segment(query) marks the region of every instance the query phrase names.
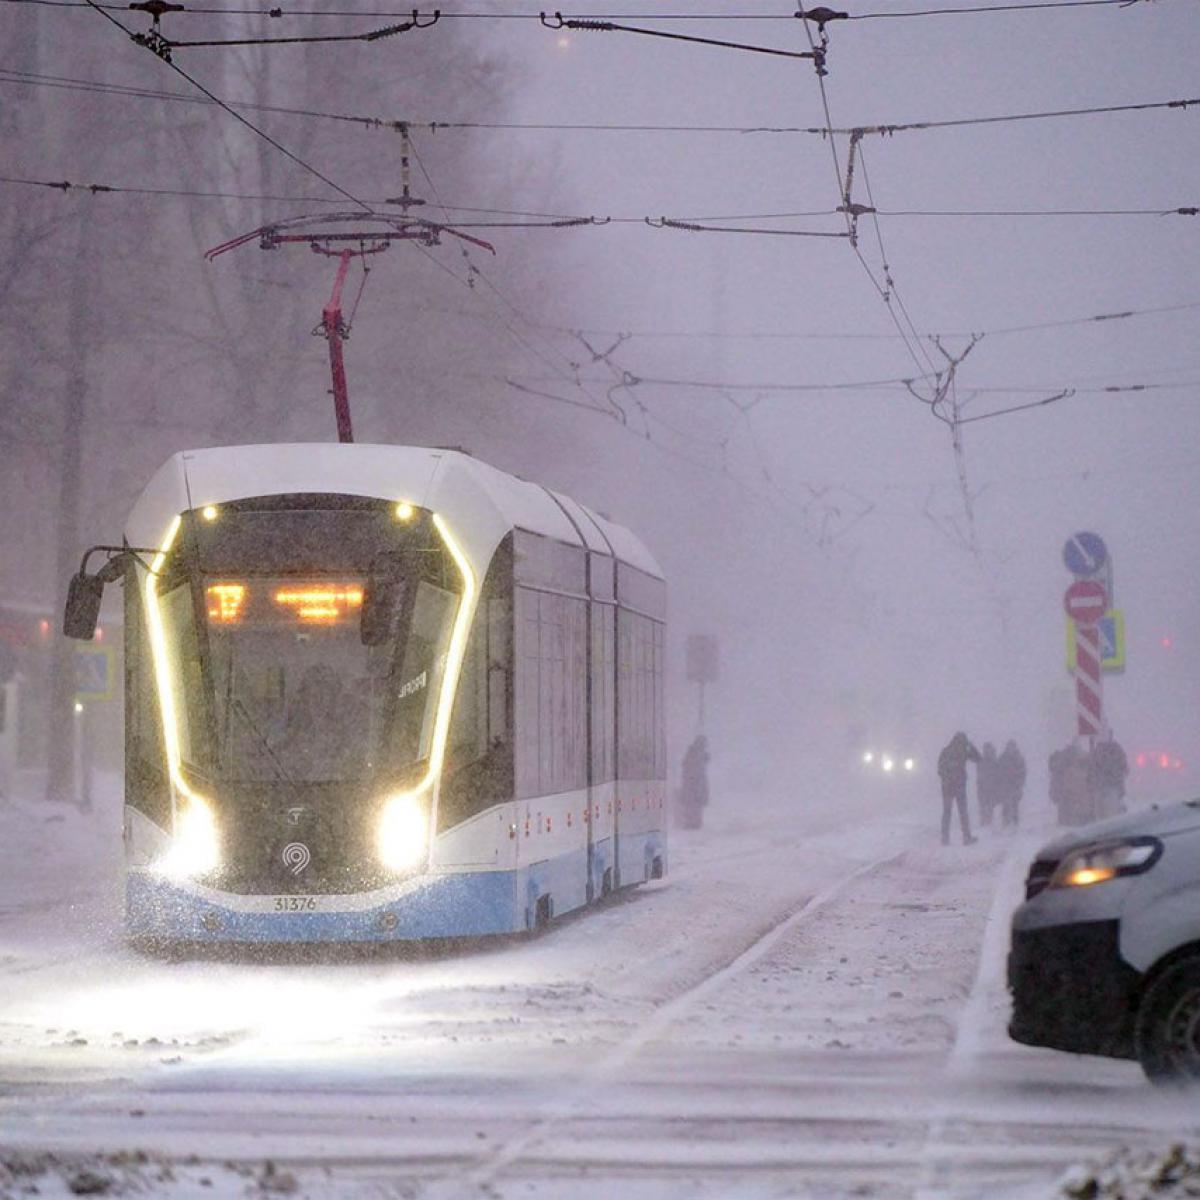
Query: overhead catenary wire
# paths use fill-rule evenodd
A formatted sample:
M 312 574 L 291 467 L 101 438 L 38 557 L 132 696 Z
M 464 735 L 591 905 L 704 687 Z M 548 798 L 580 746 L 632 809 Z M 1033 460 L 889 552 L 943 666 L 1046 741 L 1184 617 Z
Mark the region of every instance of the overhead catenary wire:
M 370 206 L 283 145 L 211 92 L 202 84 L 169 59 L 165 57 L 164 64 L 236 120 L 299 167 L 363 209 L 369 210 Z M 135 36 L 124 24 L 99 7 L 94 0 L 84 0 L 88 5 L 132 40 Z
M 684 231 L 845 239 L 845 232 L 829 231 L 731 227 L 703 224 L 699 221 L 764 220 L 838 215 L 838 209 L 812 210 L 804 212 L 709 216 L 702 218 L 656 218 L 629 215 L 603 216 L 552 213 L 529 210 L 505 210 L 440 204 L 448 217 L 453 212 L 520 218 L 515 220 L 453 221 L 458 227 L 488 229 L 556 229 L 612 225 L 645 225 L 652 228 Z M 0 175 L 0 184 L 48 189 L 62 192 L 85 191 L 95 195 L 138 195 L 152 197 L 314 204 L 341 204 L 341 199 L 303 194 L 272 194 L 44 179 Z M 1107 209 L 1024 210 L 878 210 L 879 216 L 948 218 L 965 217 L 1159 217 L 1171 215 L 1200 216 L 1200 206 L 1127 210 Z M 364 201 L 380 211 L 392 204 L 394 197 L 375 197 Z
M 1170 100 L 899 123 L 878 123 L 854 127 L 816 126 L 779 126 L 525 122 L 411 120 L 372 115 L 350 114 L 213 97 L 210 92 L 202 96 L 92 80 L 41 74 L 0 67 L 0 83 L 6 83 L 119 95 L 131 98 L 197 104 L 216 104 L 230 108 L 357 124 L 374 129 L 396 129 L 402 124 L 414 131 L 502 131 L 610 133 L 660 133 L 806 135 L 827 138 L 834 134 L 848 136 L 856 132 L 890 136 L 900 133 L 1027 121 L 1154 111 L 1200 109 L 1200 97 Z
M 0 176 L 0 184 L 41 188 L 60 192 L 81 191 L 94 195 L 135 195 L 157 197 L 279 202 L 284 203 L 341 203 L 336 199 L 307 195 L 286 195 L 103 184 Z M 582 327 L 579 332 L 608 336 L 624 332 L 635 338 L 761 340 L 878 340 L 899 337 L 897 333 L 762 331 L 621 330 Z M 981 331 L 991 337 L 1093 324 L 1139 317 L 1200 310 L 1200 301 L 1183 303 L 987 329 Z M 561 218 L 548 214 L 513 214 L 535 216 L 544 215 L 554 218 L 541 224 L 507 223 L 502 228 L 569 228 L 576 222 L 592 224 L 592 218 Z M 623 222 L 646 224 L 647 218 L 610 218 L 613 223 Z M 573 331 L 564 326 L 540 325 L 543 329 L 564 333 Z M 466 227 L 501 227 L 494 223 L 457 223 Z M 966 336 L 969 331 L 945 330 L 945 336 Z M 464 211 L 438 202 L 443 211 Z M 388 202 L 382 198 L 370 202 L 381 207 Z M 1144 210 L 1149 214 L 1159 214 L 1161 210 Z M 920 337 L 927 338 L 933 335 L 922 333 Z M 1195 216 L 1194 210 L 1184 210 Z
M 857 243 L 855 220 L 849 211 L 850 202 L 849 187 L 849 162 L 847 167 L 848 175 L 844 184 L 824 75 L 819 70 L 816 75 L 822 109 L 825 120 L 825 133 L 827 137 L 837 185 L 851 247 L 872 284 L 884 302 L 887 312 L 903 342 L 907 352 L 922 375 L 928 370 L 936 376 L 936 370 L 931 358 L 917 336 L 916 349 L 910 335 L 916 330 L 906 331 L 890 302 L 889 292 L 879 281 L 859 249 Z M 815 49 L 816 44 L 809 23 L 804 21 L 804 29 L 809 45 Z
M 615 336 L 622 331 L 631 339 L 764 340 L 891 340 L 900 336 L 895 333 L 877 333 L 838 331 L 783 331 L 679 330 L 631 329 L 620 331 L 611 328 L 593 327 L 585 325 L 570 329 L 565 326 L 545 326 L 561 333 L 578 332 L 594 336 Z M 1200 311 L 1200 299 L 1179 304 L 1151 307 L 993 328 L 978 331 L 991 338 L 1136 318 Z M 942 336 L 970 336 L 971 330 L 943 330 Z M 922 337 L 929 338 L 932 334 L 923 332 Z

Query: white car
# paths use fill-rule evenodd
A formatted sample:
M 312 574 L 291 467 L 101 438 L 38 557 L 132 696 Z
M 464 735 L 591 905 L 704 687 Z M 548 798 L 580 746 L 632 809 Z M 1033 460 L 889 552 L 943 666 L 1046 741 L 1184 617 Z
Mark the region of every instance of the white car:
M 1014 913 L 1007 977 L 1014 1004 L 1009 1036 L 1022 1043 L 1075 1052 L 1139 1060 L 1151 1081 L 1200 1084 L 1200 799 L 1142 811 L 1075 829 L 1040 849 L 1026 879 L 1026 900 Z

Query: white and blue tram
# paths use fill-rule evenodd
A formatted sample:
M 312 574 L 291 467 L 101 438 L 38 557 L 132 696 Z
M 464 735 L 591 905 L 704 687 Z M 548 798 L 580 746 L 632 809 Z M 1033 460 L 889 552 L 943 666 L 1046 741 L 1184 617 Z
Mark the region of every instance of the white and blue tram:
M 154 942 L 371 942 L 502 934 L 531 929 L 621 888 L 663 875 L 667 860 L 664 713 L 665 582 L 653 558 L 633 534 L 570 499 L 454 451 L 354 444 L 297 444 L 206 449 L 175 454 L 151 480 L 130 514 L 124 544 L 97 574 L 75 576 L 64 629 L 88 637 L 104 582 L 123 579 L 125 600 L 127 929 L 132 938 Z

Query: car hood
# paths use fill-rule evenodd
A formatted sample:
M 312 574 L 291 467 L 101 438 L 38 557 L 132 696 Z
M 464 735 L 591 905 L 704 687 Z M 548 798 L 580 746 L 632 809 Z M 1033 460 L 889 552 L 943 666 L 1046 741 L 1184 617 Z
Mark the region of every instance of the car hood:
M 1044 845 L 1037 854 L 1039 859 L 1059 859 L 1075 848 L 1130 836 L 1151 836 L 1166 837 L 1200 828 L 1200 799 L 1166 806 L 1156 806 L 1079 827 Z

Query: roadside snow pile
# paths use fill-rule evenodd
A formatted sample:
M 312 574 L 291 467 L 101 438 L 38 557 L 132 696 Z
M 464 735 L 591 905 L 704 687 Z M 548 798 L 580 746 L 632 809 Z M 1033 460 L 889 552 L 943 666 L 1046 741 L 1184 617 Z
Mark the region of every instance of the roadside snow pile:
M 1060 1195 L 1068 1200 L 1175 1200 L 1186 1197 L 1200 1197 L 1200 1148 L 1189 1149 L 1182 1144 L 1175 1144 L 1165 1151 L 1135 1151 L 1124 1148 L 1107 1157 L 1098 1165 L 1086 1165 L 1072 1168 L 1062 1180 Z
M 195 1157 L 175 1162 L 139 1151 L 99 1155 L 60 1154 L 51 1152 L 19 1153 L 0 1151 L 0 1200 L 14 1200 L 35 1196 L 42 1200 L 80 1196 L 142 1196 L 169 1197 L 173 1200 L 192 1200 L 231 1196 L 260 1197 L 305 1196 L 314 1194 L 311 1185 L 304 1187 L 291 1171 L 280 1169 L 270 1160 L 257 1163 L 206 1163 Z M 324 1194 L 319 1186 L 315 1194 Z

